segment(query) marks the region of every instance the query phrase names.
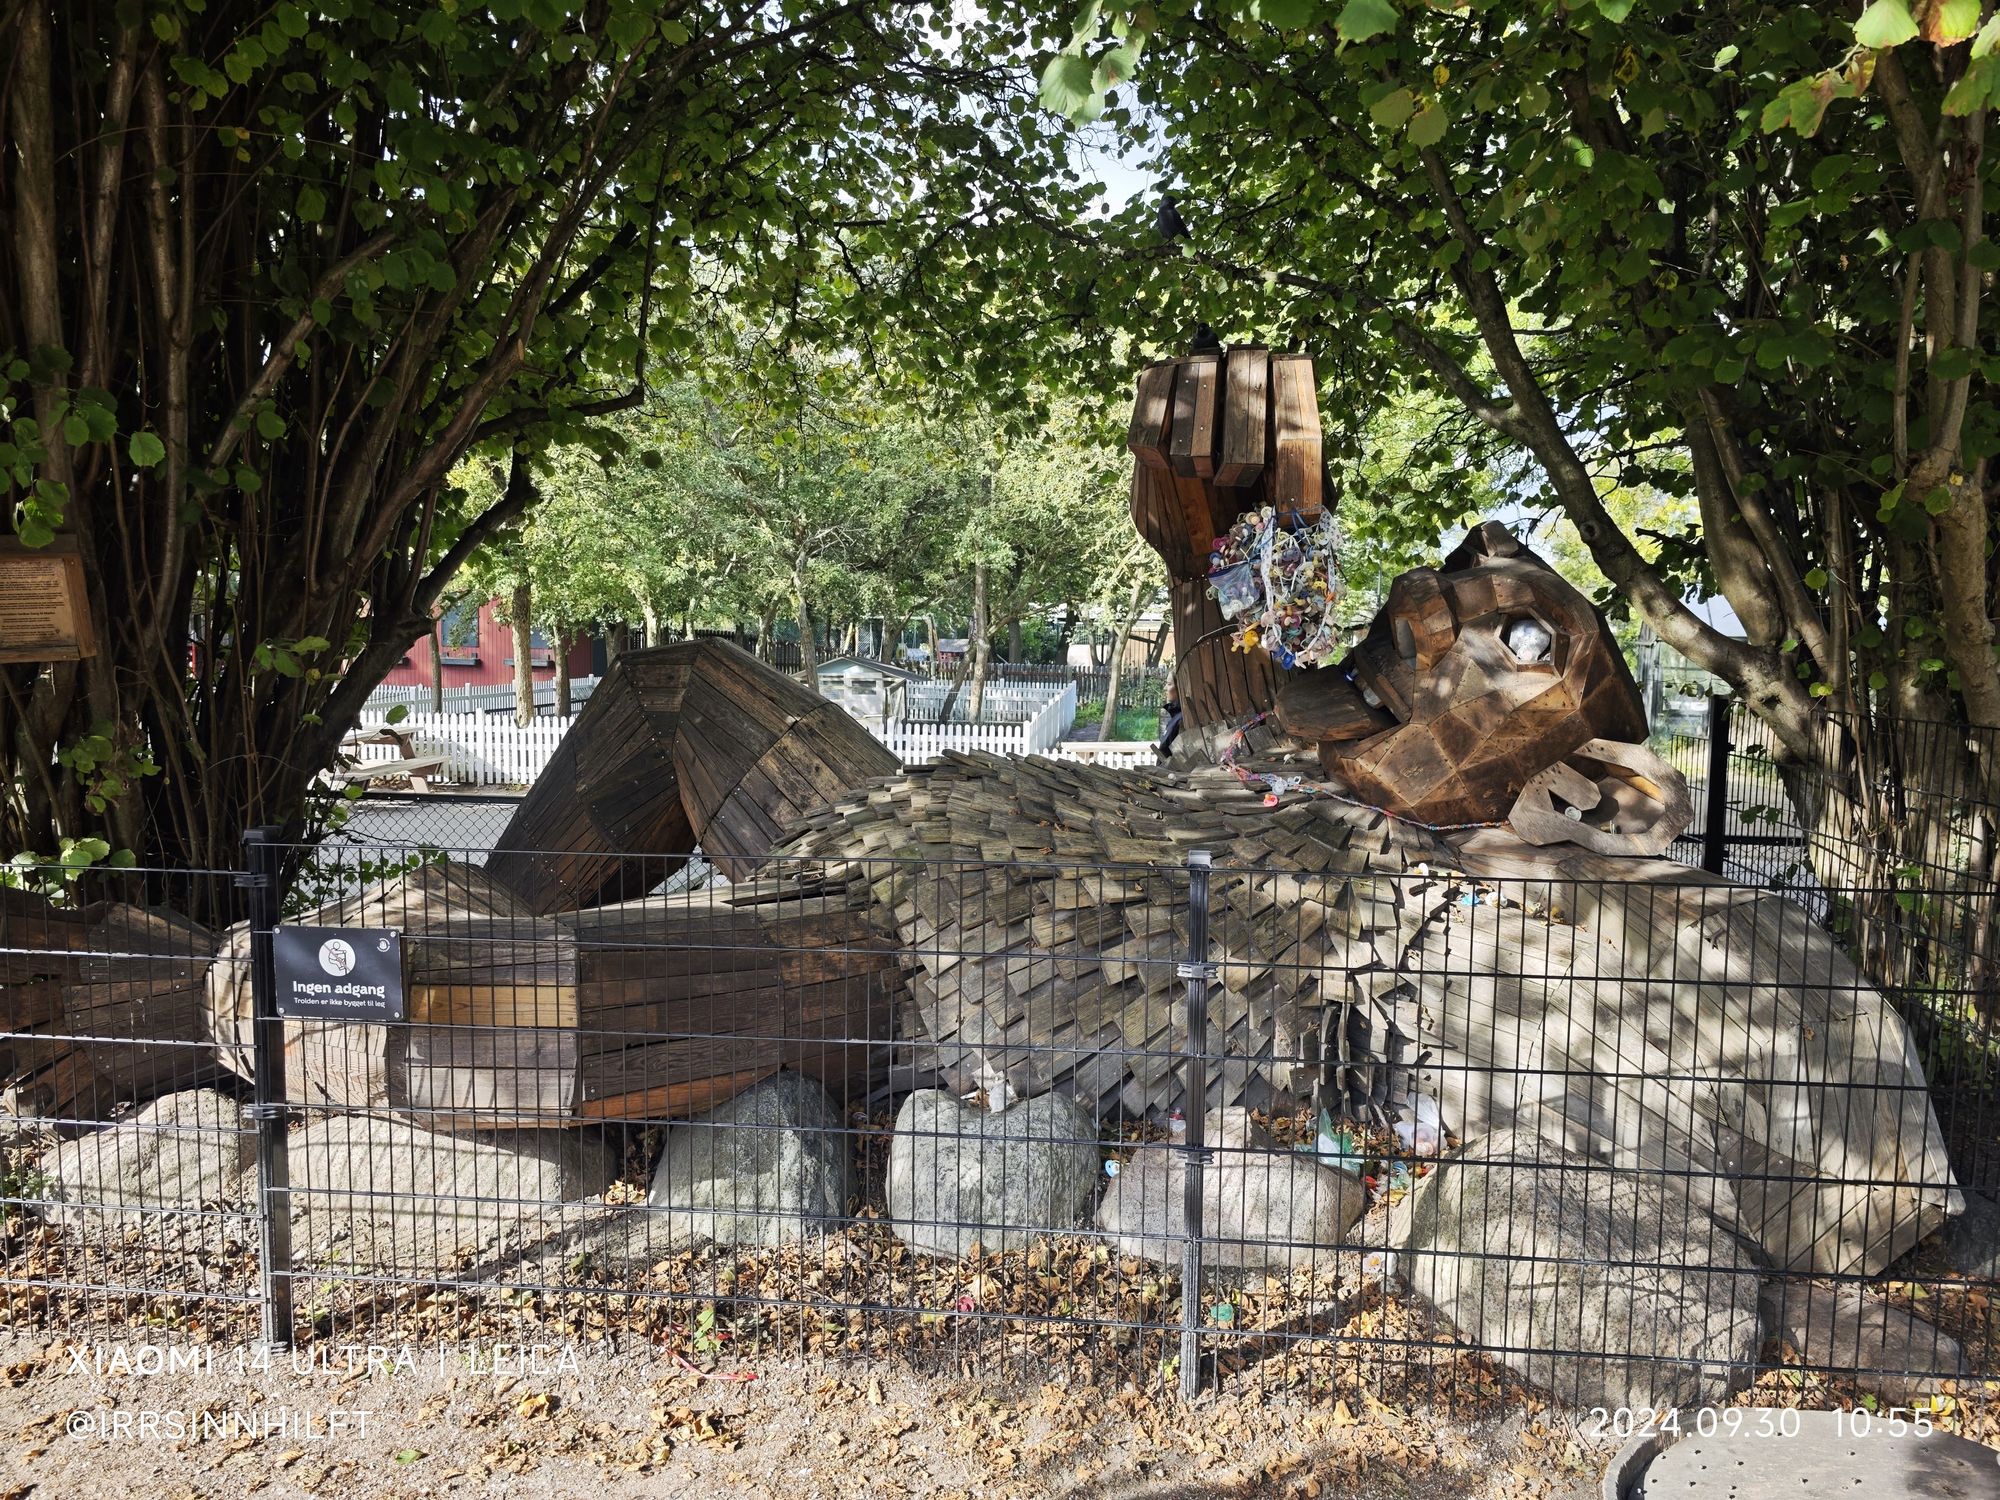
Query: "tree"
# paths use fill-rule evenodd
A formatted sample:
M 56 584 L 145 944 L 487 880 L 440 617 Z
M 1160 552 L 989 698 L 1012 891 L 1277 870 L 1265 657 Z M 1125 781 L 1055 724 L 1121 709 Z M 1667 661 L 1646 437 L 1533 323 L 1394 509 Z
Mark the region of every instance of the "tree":
M 890 220 L 876 184 L 912 179 L 927 155 L 919 123 L 958 98 L 957 39 L 919 10 L 812 3 L 719 11 L 630 0 L 507 0 L 463 9 L 410 1 L 14 0 L 0 8 L 0 117 L 8 121 L 0 217 L 0 471 L 18 537 L 32 547 L 72 535 L 85 554 L 101 655 L 78 663 L 0 668 L 1 845 L 46 852 L 97 837 L 148 860 L 210 867 L 233 861 L 241 827 L 267 819 L 299 827 L 306 793 L 373 684 L 422 634 L 462 563 L 528 505 L 513 490 L 477 507 L 448 478 L 476 444 L 542 449 L 646 398 L 650 360 L 682 351 L 716 306 L 788 307 L 815 262 L 815 236 L 831 202 Z
M 2000 25 L 1982 4 L 1872 0 L 1856 15 L 1791 4 L 1689 5 L 1677 0 L 1526 1 L 1445 8 L 1383 0 L 1210 6 L 1170 0 L 1140 8 L 1088 5 L 1076 25 L 1024 4 L 996 12 L 1043 46 L 1042 104 L 1121 137 L 1174 193 L 1189 236 L 1162 240 L 1151 201 L 1093 215 L 1085 188 L 1056 168 L 1031 182 L 976 155 L 930 191 L 931 229 L 899 266 L 859 286 L 882 327 L 1002 309 L 1012 357 L 1037 370 L 1125 378 L 1086 356 L 1126 334 L 1146 349 L 1202 318 L 1230 337 L 1304 346 L 1319 356 L 1335 464 L 1352 468 L 1373 415 L 1420 392 L 1442 397 L 1479 429 L 1469 466 L 1533 464 L 1533 501 L 1560 509 L 1607 580 L 1663 639 L 1731 683 L 1766 726 L 1810 823 L 1884 838 L 1863 882 L 1887 884 L 1905 859 L 1952 864 L 1949 820 L 1881 800 L 1903 778 L 2000 791 L 2000 757 L 1919 720 L 2000 730 L 2000 666 L 1993 651 L 1993 455 L 2000 443 L 1987 283 L 2000 255 L 1984 226 L 1984 192 L 1997 167 L 1983 146 L 2000 74 Z M 1606 506 L 1607 492 L 1646 487 L 1695 503 L 1701 527 L 1662 539 L 1653 557 Z M 1732 640 L 1687 606 L 1690 588 L 1726 596 L 1748 636 Z M 996 113 L 1012 106 L 1003 84 L 987 91 Z

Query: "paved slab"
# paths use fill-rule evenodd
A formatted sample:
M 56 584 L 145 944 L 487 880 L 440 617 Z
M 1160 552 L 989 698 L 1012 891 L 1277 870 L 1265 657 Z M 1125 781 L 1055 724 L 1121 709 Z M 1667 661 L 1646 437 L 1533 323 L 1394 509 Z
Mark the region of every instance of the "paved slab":
M 1615 1461 L 1604 1485 L 1605 1500 L 1765 1500 L 1853 1496 L 1873 1500 L 2000 1500 L 2000 1452 L 1963 1438 L 1936 1432 L 1917 1434 L 1905 1423 L 1900 1435 L 1887 1417 L 1866 1412 L 1785 1412 L 1768 1409 L 1728 1409 L 1708 1412 L 1701 1420 L 1715 1425 L 1712 1434 L 1691 1430 L 1696 1414 L 1681 1412 L 1683 1436 L 1659 1450 L 1656 1437 L 1635 1438 Z M 1657 1455 L 1646 1461 L 1646 1447 L 1653 1446 Z

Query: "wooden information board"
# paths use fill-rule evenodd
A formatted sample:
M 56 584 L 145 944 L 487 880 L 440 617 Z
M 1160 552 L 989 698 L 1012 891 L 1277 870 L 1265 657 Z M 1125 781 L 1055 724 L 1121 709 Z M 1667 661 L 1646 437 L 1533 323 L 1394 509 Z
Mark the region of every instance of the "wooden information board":
M 82 560 L 73 537 L 58 537 L 46 547 L 28 549 L 15 538 L 0 538 L 0 662 L 73 660 L 96 655 L 97 647 L 89 615 Z

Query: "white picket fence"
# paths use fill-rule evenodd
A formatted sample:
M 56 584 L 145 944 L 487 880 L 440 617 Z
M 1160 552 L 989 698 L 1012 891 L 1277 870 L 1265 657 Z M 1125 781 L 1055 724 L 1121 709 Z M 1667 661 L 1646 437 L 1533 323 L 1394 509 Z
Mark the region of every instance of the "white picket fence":
M 550 760 L 574 718 L 543 717 L 523 728 L 506 718 L 475 711 L 443 714 L 410 713 L 394 726 L 410 736 L 418 756 L 444 755 L 445 765 L 433 773 L 440 780 L 460 786 L 514 786 L 531 784 Z M 1132 746 L 1063 745 L 1063 738 L 1073 726 L 1078 701 L 1074 682 L 1044 700 L 1031 718 L 1018 724 L 890 722 L 886 727 L 862 720 L 872 734 L 909 766 L 934 761 L 947 751 L 986 751 L 1002 755 L 1055 755 L 1116 765 L 1150 763 L 1150 745 L 1146 761 L 1110 758 L 1115 751 L 1133 752 Z M 364 764 L 394 763 L 402 754 L 394 744 L 361 745 L 355 753 Z M 386 723 L 386 711 L 364 715 L 362 729 L 373 730 Z
M 980 722 L 987 724 L 1025 724 L 1066 693 L 1074 695 L 1077 686 L 1072 682 L 1061 688 L 1053 684 L 1011 684 L 989 680 L 983 693 Z M 938 720 L 949 702 L 955 720 L 965 718 L 972 694 L 969 685 L 959 685 L 955 700 L 952 696 L 954 684 L 944 680 L 907 682 L 904 697 L 905 718 L 920 721 Z
M 507 720 L 476 712 L 438 715 L 411 713 L 393 727 L 412 736 L 417 756 L 446 756 L 445 765 L 432 774 L 454 784 L 464 786 L 515 786 L 531 784 L 550 760 L 574 718 L 540 718 L 525 728 Z M 401 757 L 401 750 L 393 744 L 363 745 L 353 752 L 363 764 L 393 763 Z M 370 715 L 362 722 L 364 731 L 382 727 L 384 718 Z
M 1072 683 L 1046 697 L 1023 723 L 891 721 L 886 726 L 877 721 L 860 720 L 874 737 L 897 754 L 905 766 L 932 762 L 948 751 L 985 751 L 1002 755 L 1052 754 L 1074 723 L 1077 704 L 1076 685 Z
M 442 695 L 445 715 L 486 714 L 497 716 L 512 713 L 515 707 L 515 688 L 510 684 L 445 688 Z M 363 708 L 364 717 L 379 717 L 395 706 L 404 706 L 414 713 L 429 713 L 434 691 L 427 685 L 380 685 L 372 691 Z M 593 676 L 571 679 L 572 708 L 581 708 L 600 679 Z M 538 680 L 534 686 L 539 711 L 552 712 L 555 700 L 554 681 Z

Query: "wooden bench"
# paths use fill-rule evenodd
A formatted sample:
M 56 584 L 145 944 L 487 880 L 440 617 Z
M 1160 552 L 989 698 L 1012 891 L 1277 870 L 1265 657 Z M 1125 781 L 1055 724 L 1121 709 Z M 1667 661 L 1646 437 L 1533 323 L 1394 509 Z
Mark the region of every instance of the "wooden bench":
M 407 777 L 415 791 L 430 791 L 431 775 L 447 764 L 450 757 L 440 754 L 406 756 L 392 760 L 342 767 L 328 774 L 336 785 L 369 784 L 379 780 Z

